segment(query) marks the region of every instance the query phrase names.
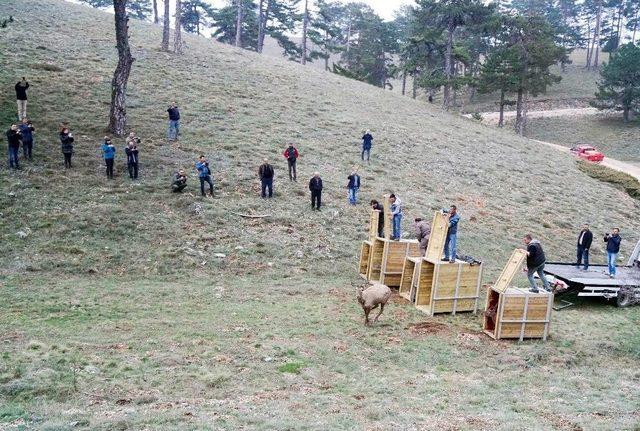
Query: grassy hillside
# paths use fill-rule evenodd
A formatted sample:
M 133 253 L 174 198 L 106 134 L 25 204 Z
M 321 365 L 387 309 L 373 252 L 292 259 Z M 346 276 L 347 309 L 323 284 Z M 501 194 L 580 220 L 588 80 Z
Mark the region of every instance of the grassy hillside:
M 625 236 L 622 255 L 628 255 L 640 227 L 638 203 L 627 195 L 578 171 L 573 160 L 545 147 L 364 84 L 187 35 L 184 56 L 159 52 L 160 28 L 132 21 L 131 40 L 135 60 L 128 90 L 130 127 L 141 136 L 141 180 L 133 185 L 125 175 L 120 139 L 116 180 L 107 182 L 98 150 L 107 120 L 111 75 L 116 63 L 111 15 L 57 0 L 0 2 L 0 16 L 13 15 L 17 21 L 0 32 L 0 120 L 7 126 L 14 116 L 13 84 L 23 75 L 31 82 L 29 111 L 38 130 L 34 161 L 16 173 L 0 168 L 0 231 L 3 246 L 0 251 L 0 428 L 53 429 L 438 429 L 589 428 L 631 428 L 638 423 L 635 364 L 640 356 L 637 328 L 640 312 L 589 302 L 554 316 L 553 339 L 547 343 L 494 343 L 479 333 L 479 318 L 466 315 L 426 318 L 396 298 L 377 327 L 364 329 L 354 294 L 358 244 L 366 235 L 367 206 L 348 207 L 345 186 L 350 167 L 359 163 L 359 135 L 369 127 L 375 136 L 372 163 L 361 167 L 364 201 L 393 190 L 406 202 L 407 220 L 455 202 L 461 209 L 460 250 L 487 262 L 486 283 L 494 278 L 524 233 L 532 232 L 543 241 L 550 259 L 571 259 L 577 226 L 588 218 L 597 233 L 619 224 Z M 217 199 L 199 199 L 193 162 L 201 151 L 213 161 Z M 77 138 L 74 170 L 64 171 L 55 129 L 61 121 L 69 122 Z M 263 156 L 276 163 L 276 200 L 260 200 L 255 172 Z M 181 106 L 183 138 L 178 146 L 165 143 L 165 106 L 174 99 Z M 305 182 L 315 169 L 323 173 L 326 207 L 320 214 L 310 210 Z M 280 152 L 290 140 L 300 148 L 299 183 L 289 184 Z M 170 175 L 181 166 L 190 171 L 190 194 L 175 196 L 169 192 Z M 241 219 L 232 212 L 273 215 L 263 220 Z M 593 249 L 594 260 L 602 260 L 602 245 Z

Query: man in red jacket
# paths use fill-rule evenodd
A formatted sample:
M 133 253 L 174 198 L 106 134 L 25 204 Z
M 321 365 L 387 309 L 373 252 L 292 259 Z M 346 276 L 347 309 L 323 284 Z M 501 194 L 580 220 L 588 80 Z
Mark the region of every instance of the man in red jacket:
M 287 160 L 288 162 L 289 176 L 291 181 L 297 181 L 296 164 L 297 159 L 299 155 L 298 151 L 291 142 L 288 147 L 284 150 L 283 155 Z

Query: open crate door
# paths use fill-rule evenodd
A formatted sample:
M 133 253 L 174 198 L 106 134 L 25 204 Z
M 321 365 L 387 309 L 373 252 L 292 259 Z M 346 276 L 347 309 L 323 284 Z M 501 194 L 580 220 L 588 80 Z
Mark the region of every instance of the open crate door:
M 444 251 L 444 247 L 448 230 L 448 219 L 445 214 L 437 210 L 434 215 L 431 227 L 431 232 L 426 252 L 424 257 L 434 262 L 438 262 L 442 258 Z
M 522 249 L 515 249 L 497 281 L 493 286 L 494 290 L 504 293 L 509 287 L 513 279 L 522 266 L 527 256 L 526 251 Z
M 372 210 L 371 212 L 369 232 L 369 240 L 372 241 L 378 236 L 378 231 L 379 217 L 382 217 L 381 211 L 377 210 Z
M 384 203 L 384 214 L 379 215 L 384 217 L 384 226 L 383 231 L 385 239 L 391 239 L 391 234 L 393 219 L 391 214 L 391 210 L 390 195 L 383 195 Z

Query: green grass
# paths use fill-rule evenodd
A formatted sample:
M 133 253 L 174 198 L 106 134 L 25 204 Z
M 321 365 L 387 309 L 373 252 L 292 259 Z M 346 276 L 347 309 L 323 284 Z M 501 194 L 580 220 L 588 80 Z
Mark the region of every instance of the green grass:
M 632 197 L 640 200 L 640 182 L 634 177 L 630 175 L 599 165 L 582 161 L 577 161 L 580 170 L 595 179 L 613 184 L 624 190 Z
M 527 136 L 532 138 L 550 142 L 570 147 L 579 144 L 590 144 L 602 151 L 607 156 L 620 160 L 636 163 L 640 163 L 640 152 L 638 146 L 640 139 L 640 122 L 636 121 L 625 124 L 621 113 L 617 114 L 605 114 L 593 116 L 560 117 L 550 118 L 531 118 L 528 125 Z
M 128 91 L 130 126 L 141 135 L 141 182 L 133 186 L 124 175 L 120 138 L 116 180 L 107 183 L 98 151 L 108 112 L 110 78 L 116 63 L 111 15 L 65 2 L 17 0 L 0 4 L 0 15 L 13 15 L 18 21 L 0 32 L 0 86 L 10 89 L 23 74 L 31 81 L 29 108 L 37 129 L 36 160 L 17 173 L 0 169 L 0 350 L 0 428 L 117 430 L 122 429 L 555 429 L 560 428 L 629 429 L 637 425 L 637 330 L 640 308 L 618 310 L 602 302 L 581 300 L 576 307 L 554 314 L 550 342 L 494 342 L 481 334 L 481 317 L 468 315 L 426 317 L 395 297 L 376 326 L 364 327 L 362 312 L 355 300 L 356 270 L 360 241 L 366 237 L 367 207 L 348 207 L 344 185 L 352 165 L 359 163 L 359 135 L 370 127 L 375 137 L 372 164 L 361 166 L 363 201 L 393 190 L 406 202 L 407 220 L 455 202 L 461 210 L 460 250 L 486 262 L 485 283 L 494 279 L 526 231 L 540 237 L 551 259 L 571 259 L 577 228 L 587 216 L 595 231 L 619 224 L 626 232 L 640 232 L 639 203 L 621 190 L 583 174 L 570 157 L 530 141 L 440 111 L 435 107 L 329 74 L 189 36 L 184 57 L 159 52 L 160 28 L 131 21 L 131 40 L 135 61 Z M 209 201 L 198 198 L 193 162 L 201 151 L 212 159 L 218 198 Z M 77 137 L 75 169 L 64 172 L 55 127 L 68 120 Z M 276 200 L 261 201 L 254 172 L 265 155 L 276 164 Z M 165 105 L 176 99 L 182 108 L 184 135 L 178 147 L 165 143 Z M 305 181 L 318 168 L 325 179 L 325 212 L 310 211 Z M 280 152 L 291 139 L 300 147 L 299 183 L 288 184 Z M 173 170 L 187 168 L 191 194 L 171 195 L 168 185 Z M 7 125 L 15 114 L 11 90 L 0 95 L 0 120 Z M 446 330 L 424 334 L 411 328 L 427 320 L 442 324 Z M 264 220 L 241 219 L 230 212 L 272 214 Z M 624 240 L 622 254 L 628 254 L 635 240 L 631 234 Z M 591 250 L 595 261 L 604 260 L 600 243 Z

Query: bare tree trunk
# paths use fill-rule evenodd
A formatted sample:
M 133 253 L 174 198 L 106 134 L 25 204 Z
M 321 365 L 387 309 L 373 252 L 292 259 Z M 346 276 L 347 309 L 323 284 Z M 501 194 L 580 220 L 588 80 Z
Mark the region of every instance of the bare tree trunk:
M 157 4 L 157 0 L 153 0 L 152 4 L 153 8 L 153 16 L 154 16 L 153 20 L 154 24 L 158 24 L 159 22 L 158 9 Z
M 602 1 L 598 2 L 598 7 L 596 21 L 596 26 L 594 39 L 595 55 L 593 58 L 593 67 L 598 70 L 599 66 L 600 40 L 601 29 L 602 9 Z
M 586 56 L 586 61 L 585 68 L 590 71 L 591 65 L 591 17 L 587 17 L 587 36 L 586 41 L 587 39 Z
M 265 0 L 260 0 L 259 4 L 258 25 L 257 52 L 262 54 L 262 50 L 263 46 L 262 45 L 264 28 L 263 25 L 264 16 L 264 12 L 263 8 Z
M 109 124 L 108 128 L 110 132 L 118 136 L 124 135 L 126 124 L 126 88 L 132 64 L 134 59 L 131 55 L 128 38 L 128 19 L 126 9 L 127 0 L 114 0 L 115 24 L 116 36 L 118 55 L 118 63 L 114 73 L 112 82 L 111 101 Z
M 522 88 L 520 88 L 517 94 L 516 115 L 516 119 L 515 130 L 521 137 L 523 133 L 522 122 L 523 124 L 523 100 L 524 100 L 523 96 L 524 92 Z
M 351 32 L 352 28 L 351 17 L 349 17 L 349 21 L 348 25 L 346 41 L 346 52 L 349 53 L 351 40 Z
M 502 88 L 501 93 L 499 111 L 499 120 L 498 127 L 502 128 L 504 125 L 504 116 L 505 96 L 505 92 Z
M 418 79 L 419 74 L 417 71 L 413 74 L 412 97 L 414 99 L 418 98 L 417 97 Z
M 634 45 L 636 42 L 636 37 L 638 24 L 638 20 L 640 16 L 640 7 L 638 11 L 637 10 L 634 19 L 634 23 L 632 32 L 632 36 L 631 40 Z
M 169 52 L 170 27 L 170 7 L 169 0 L 164 0 L 164 5 L 163 28 L 163 37 L 161 47 L 162 51 Z
M 328 47 L 329 35 L 328 30 L 325 30 L 324 49 L 324 53 L 325 57 L 324 62 L 325 60 L 325 71 L 329 71 L 329 59 L 330 55 Z
M 305 4 L 303 22 L 302 45 L 302 54 L 301 61 L 302 65 L 306 65 L 307 51 L 307 34 L 309 17 L 308 12 L 308 0 L 305 0 Z
M 238 47 L 242 47 L 242 23 L 243 21 L 242 0 L 237 0 L 237 10 L 236 29 L 235 46 Z
M 444 70 L 445 68 L 445 77 L 446 81 L 444 85 L 443 94 L 443 106 L 446 110 L 450 107 L 451 101 L 451 85 L 452 71 L 453 63 L 452 65 L 453 47 L 453 33 L 455 29 L 454 24 L 452 18 L 449 22 L 447 30 L 448 31 L 446 49 Z
M 199 37 L 201 35 L 200 30 L 200 17 L 196 4 L 192 4 L 192 9 L 193 13 L 196 18 L 196 32 Z
M 176 5 L 174 31 L 174 52 L 180 54 L 182 53 L 181 26 L 181 14 L 182 16 L 181 0 L 176 0 Z
M 407 75 L 406 70 L 405 69 L 403 72 L 402 89 L 402 95 L 405 96 L 406 94 Z

